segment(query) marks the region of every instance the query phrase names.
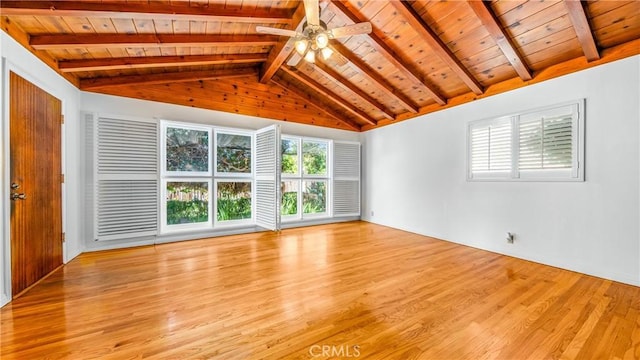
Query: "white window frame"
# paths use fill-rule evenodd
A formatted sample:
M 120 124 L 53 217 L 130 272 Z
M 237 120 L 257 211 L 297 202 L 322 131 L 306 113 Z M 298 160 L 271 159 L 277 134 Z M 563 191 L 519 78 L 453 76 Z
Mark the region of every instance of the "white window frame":
M 253 178 L 255 170 L 255 132 L 254 130 L 245 130 L 225 128 L 215 127 L 213 132 L 214 140 L 213 158 L 212 162 L 213 170 L 213 176 L 217 178 Z M 217 149 L 217 138 L 218 134 L 223 134 L 245 136 L 249 137 L 251 142 L 251 170 L 249 173 L 227 172 L 219 172 L 217 168 L 217 158 L 218 154 Z
M 580 182 L 585 180 L 584 173 L 585 114 L 585 99 L 578 99 L 529 110 L 525 112 L 492 118 L 473 121 L 469 122 L 467 128 L 467 150 L 466 163 L 467 181 L 529 181 L 552 182 Z M 573 156 L 571 169 L 551 169 L 519 170 L 519 127 L 521 118 L 547 112 L 551 113 L 565 107 L 573 107 L 572 138 L 572 150 Z M 509 118 L 511 122 L 511 171 L 496 172 L 472 172 L 472 156 L 471 131 L 474 126 L 496 123 L 505 119 Z
M 161 233 L 201 230 L 211 228 L 213 223 L 213 219 L 216 214 L 213 213 L 213 207 L 212 205 L 214 192 L 213 183 L 211 178 L 177 177 L 173 177 L 171 178 L 163 178 L 161 182 L 161 224 Z M 182 182 L 207 183 L 209 193 L 208 214 L 208 221 L 206 222 L 183 224 L 167 224 L 167 182 Z
M 213 194 L 215 199 L 213 209 L 213 216 L 212 218 L 214 226 L 219 228 L 226 227 L 242 225 L 248 225 L 255 224 L 255 192 L 255 182 L 251 179 L 246 177 L 242 178 L 233 178 L 226 177 L 222 178 L 215 178 L 214 181 Z M 218 197 L 217 199 L 218 185 L 220 183 L 228 183 L 231 182 L 245 182 L 251 184 L 251 217 L 246 219 L 226 220 L 218 220 L 217 217 L 218 203 L 217 205 Z
M 194 125 L 185 123 L 161 120 L 161 139 L 160 144 L 161 148 L 160 150 L 161 154 L 160 161 L 162 162 L 161 167 L 161 177 L 208 177 L 212 176 L 212 168 L 213 164 L 212 155 L 213 155 L 212 148 L 214 144 L 212 136 L 213 135 L 211 127 Z M 172 171 L 168 171 L 167 168 L 166 157 L 167 153 L 166 144 L 167 128 L 179 128 L 198 131 L 207 131 L 209 140 L 208 149 L 208 172 Z

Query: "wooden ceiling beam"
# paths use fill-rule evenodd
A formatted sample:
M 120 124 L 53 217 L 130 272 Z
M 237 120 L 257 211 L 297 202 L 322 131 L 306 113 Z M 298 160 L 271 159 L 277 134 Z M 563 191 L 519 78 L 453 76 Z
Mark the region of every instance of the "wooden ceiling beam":
M 401 93 L 383 77 L 372 69 L 362 60 L 354 54 L 342 44 L 338 42 L 332 43 L 332 48 L 338 53 L 350 61 L 348 65 L 369 81 L 378 87 L 390 98 L 398 102 L 403 107 L 410 112 L 417 113 L 419 109 L 410 99 Z
M 48 66 L 72 84 L 77 87 L 79 86 L 79 80 L 74 74 L 64 73 L 58 69 L 58 60 L 47 53 L 39 51 L 29 45 L 29 35 L 22 30 L 22 28 L 5 16 L 0 16 L 2 30 L 14 39 L 32 54 L 37 57 Z
M 455 56 L 443 41 L 432 31 L 428 25 L 415 10 L 410 3 L 403 1 L 390 1 L 394 6 L 400 15 L 407 20 L 408 24 L 419 33 L 421 37 L 430 47 L 456 74 L 475 94 L 480 95 L 483 93 L 483 87 L 473 76 L 469 71 Z
M 267 83 L 280 68 L 286 60 L 291 54 L 294 49 L 294 42 L 293 38 L 281 37 L 277 44 L 272 47 L 267 60 L 263 65 L 260 72 L 259 79 L 260 83 Z M 305 17 L 305 10 L 302 2 L 300 2 L 291 19 L 290 29 L 294 29 L 301 32 Z
M 371 125 L 377 124 L 376 120 L 372 119 L 370 116 L 354 106 L 346 102 L 340 97 L 300 71 L 299 71 L 286 65 L 280 68 L 288 75 L 299 81 L 309 88 L 325 97 L 346 110 L 353 114 L 358 118 Z
M 316 59 L 315 66 L 312 67 L 314 71 L 321 73 L 324 76 L 338 83 L 339 86 L 354 93 L 368 104 L 374 107 L 382 113 L 384 117 L 390 120 L 395 120 L 395 115 L 380 103 L 352 83 L 342 75 L 318 59 Z
M 440 105 L 446 104 L 446 100 L 430 82 L 413 67 L 401 59 L 399 55 L 385 43 L 381 36 L 377 34 L 376 28 L 368 35 L 371 40 L 371 44 L 376 50 L 380 54 L 395 67 L 407 76 L 413 82 L 423 85 L 430 97 Z M 365 16 L 356 12 L 340 1 L 332 1 L 330 5 L 334 11 L 341 13 L 355 23 L 366 22 L 370 21 Z
M 534 73 L 533 79 L 529 81 L 524 81 L 518 77 L 516 77 L 488 86 L 485 92 L 479 96 L 469 92 L 449 99 L 447 105 L 443 107 L 435 104 L 425 106 L 421 108 L 419 114 L 408 114 L 410 113 L 399 114 L 393 122 L 383 119 L 378 122 L 378 127 L 392 124 L 422 115 L 453 107 L 517 89 L 540 83 L 552 79 L 608 63 L 635 56 L 640 55 L 640 39 L 636 39 L 619 45 L 602 50 L 600 59 L 591 62 L 587 61 L 585 57 L 579 57 L 555 64 Z M 362 132 L 375 128 L 377 126 L 363 125 Z
M 27 16 L 63 16 L 86 17 L 103 17 L 115 19 L 175 20 L 247 23 L 270 24 L 290 24 L 291 20 L 289 11 L 285 9 L 272 9 L 265 7 L 254 8 L 253 10 L 226 9 L 223 3 L 215 5 L 211 3 L 203 6 L 177 5 L 172 5 L 157 3 L 137 3 L 131 2 L 127 3 L 121 2 L 116 3 L 102 2 L 72 1 L 10 1 L 2 0 L 0 4 L 2 14 L 8 16 L 14 15 Z
M 357 131 L 361 131 L 361 126 L 352 121 L 345 119 L 343 115 L 324 105 L 320 103 L 313 97 L 299 89 L 295 87 L 290 84 L 284 84 L 278 79 L 272 77 L 271 82 L 276 85 L 299 98 L 305 102 L 311 105 L 322 112 L 339 121 L 345 124 L 351 128 Z
M 266 54 L 229 54 L 227 55 L 193 55 L 171 56 L 153 56 L 108 58 L 67 60 L 59 61 L 58 66 L 61 72 L 73 72 L 92 71 L 111 70 L 135 68 L 147 68 L 160 67 L 183 66 L 212 65 L 225 64 L 258 63 L 266 61 Z
M 500 24 L 494 13 L 489 8 L 487 3 L 483 1 L 475 1 L 471 0 L 467 2 L 476 14 L 482 23 L 484 27 L 489 33 L 521 79 L 526 81 L 532 79 L 532 72 L 528 67 L 524 59 L 519 53 L 508 35 Z
M 88 78 L 80 79 L 80 90 L 93 90 L 119 86 L 138 85 L 149 85 L 167 83 L 195 81 L 204 80 L 225 79 L 252 76 L 257 76 L 257 68 L 245 68 L 241 69 L 229 69 L 213 71 L 193 71 L 181 72 L 159 73 L 139 75 L 133 75 L 113 77 Z
M 183 35 L 161 34 L 63 34 L 61 35 L 37 35 L 31 36 L 30 45 L 37 50 L 81 48 L 111 48 L 134 47 L 178 47 L 235 46 L 248 46 L 253 47 L 274 45 L 279 37 L 268 35 Z
M 592 61 L 600 59 L 600 55 L 592 32 L 584 9 L 581 1 L 577 0 L 568 0 L 563 2 L 568 10 L 568 14 L 582 48 L 585 56 L 588 61 Z

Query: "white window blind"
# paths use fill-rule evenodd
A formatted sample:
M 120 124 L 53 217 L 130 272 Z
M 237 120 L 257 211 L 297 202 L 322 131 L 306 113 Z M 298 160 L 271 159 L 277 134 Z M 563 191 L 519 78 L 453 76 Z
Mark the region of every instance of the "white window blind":
M 584 141 L 584 100 L 580 100 L 498 118 L 481 120 L 469 123 L 468 132 L 468 179 L 488 180 L 492 179 L 513 180 L 552 180 L 563 181 L 567 180 L 580 181 L 584 179 L 583 153 Z
M 333 150 L 334 178 L 333 185 L 333 215 L 337 217 L 344 216 L 360 216 L 360 144 L 350 142 L 334 141 Z
M 484 172 L 489 173 L 508 173 L 511 169 L 511 118 L 499 119 L 495 121 L 476 124 L 470 127 L 471 147 L 471 167 L 472 173 Z
M 97 175 L 96 205 L 96 240 L 112 240 L 153 235 L 157 235 L 158 217 L 158 127 L 157 122 L 107 118 L 100 117 L 97 122 L 96 145 Z
M 573 112 L 571 107 L 565 107 L 549 113 L 535 113 L 520 117 L 519 130 L 519 170 L 566 169 L 571 169 L 573 165 Z
M 255 193 L 256 201 L 256 224 L 261 227 L 271 230 L 278 230 L 280 227 L 280 135 L 279 125 L 273 125 L 256 131 L 255 174 L 256 189 Z

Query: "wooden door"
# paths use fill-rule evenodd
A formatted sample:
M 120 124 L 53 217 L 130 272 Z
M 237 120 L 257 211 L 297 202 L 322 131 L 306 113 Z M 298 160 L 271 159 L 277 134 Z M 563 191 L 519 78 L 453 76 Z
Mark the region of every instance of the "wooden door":
M 61 151 L 61 101 L 17 75 L 10 72 L 10 151 L 11 211 L 11 253 L 12 293 L 14 297 L 62 264 L 62 248 Z

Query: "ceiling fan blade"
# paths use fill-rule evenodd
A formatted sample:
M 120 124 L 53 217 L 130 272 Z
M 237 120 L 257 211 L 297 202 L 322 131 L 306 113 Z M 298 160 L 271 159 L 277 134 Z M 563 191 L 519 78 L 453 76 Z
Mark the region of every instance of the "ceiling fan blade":
M 292 67 L 296 67 L 302 62 L 303 58 L 303 57 L 298 54 L 297 52 L 293 52 L 287 63 L 287 65 L 291 66 Z
M 276 28 L 260 26 L 256 26 L 256 32 L 266 34 L 278 35 L 282 36 L 295 37 L 301 35 L 295 31 L 291 30 Z
M 359 23 L 342 27 L 331 29 L 330 32 L 333 38 L 339 38 L 348 36 L 364 34 L 368 34 L 372 32 L 372 27 L 370 22 L 362 22 L 364 23 Z
M 319 13 L 319 0 L 304 0 L 303 4 L 304 4 L 306 16 L 306 20 L 307 24 L 315 26 L 320 26 Z

